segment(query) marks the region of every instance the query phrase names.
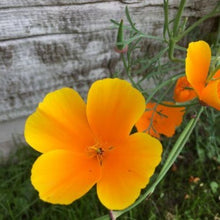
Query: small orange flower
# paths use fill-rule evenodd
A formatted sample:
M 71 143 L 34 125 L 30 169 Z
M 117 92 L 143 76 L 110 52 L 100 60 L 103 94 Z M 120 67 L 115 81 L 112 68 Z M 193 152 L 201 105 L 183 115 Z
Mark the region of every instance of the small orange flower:
M 143 113 L 145 109 L 145 100 L 141 93 L 124 80 L 116 79 L 105 79 L 94 82 L 89 91 L 86 105 L 77 92 L 69 88 L 65 88 L 49 93 L 39 105 L 36 111 L 27 120 L 25 126 L 25 140 L 35 149 L 43 154 L 35 161 L 32 170 L 31 181 L 33 185 L 39 192 L 40 198 L 45 201 L 56 204 L 69 204 L 81 197 L 87 192 L 96 184 L 97 192 L 99 198 L 103 205 L 110 209 L 124 209 L 133 203 L 140 194 L 141 189 L 145 187 L 161 159 L 162 147 L 160 142 L 156 139 L 144 133 L 137 133 L 130 135 L 130 132 L 135 123 Z
M 172 137 L 174 135 L 176 127 L 180 125 L 181 124 L 184 113 L 185 108 L 183 107 L 170 107 L 154 103 L 148 103 L 146 107 L 146 111 L 145 112 L 136 124 L 137 129 L 139 132 L 144 131 L 152 136 L 159 138 L 161 133 L 162 134 L 168 137 Z M 174 103 L 167 102 L 163 104 L 167 104 L 171 105 Z
M 197 96 L 195 92 L 188 81 L 186 77 L 187 76 L 183 76 L 178 79 L 176 85 L 174 89 L 174 100 L 177 102 L 184 102 L 189 101 L 193 99 Z
M 191 42 L 187 50 L 186 65 L 186 77 L 189 83 L 196 93 L 201 102 L 206 104 L 220 111 L 220 69 L 217 69 L 215 73 L 214 73 L 212 77 L 208 76 L 210 66 L 211 58 L 211 50 L 209 46 L 206 42 L 202 41 L 199 41 L 195 42 Z
M 200 178 L 198 177 L 190 176 L 189 181 L 191 183 L 198 183 L 200 180 Z

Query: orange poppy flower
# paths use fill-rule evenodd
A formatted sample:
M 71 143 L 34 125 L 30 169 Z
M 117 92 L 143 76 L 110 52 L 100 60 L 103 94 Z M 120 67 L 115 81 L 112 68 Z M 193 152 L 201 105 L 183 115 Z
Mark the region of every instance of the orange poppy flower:
M 196 42 L 191 42 L 187 50 L 186 65 L 186 77 L 188 81 L 191 86 L 195 91 L 200 101 L 206 104 L 219 110 L 220 110 L 220 69 L 219 69 L 214 73 L 212 78 L 208 80 L 208 76 L 211 59 L 211 50 L 209 46 L 206 42 L 202 41 L 198 41 Z
M 148 103 L 146 106 L 146 110 L 142 116 L 138 121 L 136 124 L 136 127 L 139 132 L 144 131 L 152 136 L 159 138 L 161 133 L 162 134 L 168 137 L 172 137 L 174 135 L 176 127 L 180 125 L 181 124 L 184 113 L 185 108 L 183 107 L 170 107 L 162 105 L 155 103 Z M 171 105 L 174 103 L 166 102 L 166 103 Z
M 77 92 L 69 88 L 65 88 L 49 93 L 39 105 L 36 111 L 27 120 L 25 126 L 25 140 L 35 149 L 43 154 L 35 161 L 32 170 L 31 181 L 33 185 L 39 192 L 40 198 L 45 201 L 56 204 L 69 204 L 82 196 L 92 188 L 96 184 L 98 196 L 103 205 L 110 209 L 120 210 L 125 208 L 132 204 L 138 197 L 142 188 L 146 186 L 156 167 L 161 159 L 162 147 L 160 142 L 156 139 L 144 133 L 137 133 L 130 135 L 130 132 L 135 123 L 143 113 L 145 109 L 145 100 L 141 93 L 124 80 L 116 79 L 105 79 L 94 82 L 89 91 L 86 105 Z
M 173 97 L 176 102 L 184 102 L 189 101 L 193 99 L 197 96 L 195 92 L 188 81 L 186 77 L 187 76 L 183 76 L 178 79 L 176 85 L 174 89 L 174 97 Z

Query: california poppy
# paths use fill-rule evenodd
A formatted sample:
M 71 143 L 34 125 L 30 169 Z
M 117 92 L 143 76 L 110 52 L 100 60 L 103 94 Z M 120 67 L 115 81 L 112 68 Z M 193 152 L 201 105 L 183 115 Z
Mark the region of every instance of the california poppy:
M 36 110 L 27 120 L 25 126 L 25 139 L 34 149 L 42 153 L 33 165 L 32 170 L 31 181 L 36 190 L 38 190 L 40 198 L 45 201 L 56 204 L 69 204 L 82 196 L 92 188 L 96 183 L 97 193 L 99 198 L 103 205 L 110 209 L 114 209 L 118 210 L 126 208 L 134 202 L 140 194 L 141 189 L 147 185 L 153 173 L 155 168 L 161 160 L 162 146 L 158 140 L 144 133 L 139 133 L 129 134 L 132 128 L 145 109 L 145 100 L 141 93 L 124 80 L 116 79 L 103 79 L 95 82 L 90 88 L 86 104 L 75 90 L 68 88 L 63 88 L 47 94 Z
M 217 69 L 214 73 L 209 73 L 211 58 L 211 50 L 209 46 L 206 42 L 202 41 L 198 41 L 196 42 L 191 42 L 187 50 L 187 55 L 185 63 L 186 67 L 185 66 L 186 76 L 187 80 L 196 93 L 201 102 L 206 104 L 219 110 L 220 110 L 220 69 Z
M 181 124 L 184 113 L 185 108 L 183 107 L 171 107 L 154 103 L 148 103 L 146 106 L 146 110 L 142 116 L 138 121 L 136 124 L 136 127 L 139 132 L 144 131 L 152 136 L 159 138 L 161 133 L 162 134 L 168 137 L 172 137 L 174 135 L 176 127 L 177 127 Z M 167 102 L 163 104 L 167 104 L 171 105 L 175 103 Z
M 173 97 L 176 102 L 184 102 L 189 101 L 193 99 L 197 96 L 194 90 L 188 81 L 186 77 L 187 76 L 183 76 L 178 79 L 176 85 L 174 89 L 174 97 Z

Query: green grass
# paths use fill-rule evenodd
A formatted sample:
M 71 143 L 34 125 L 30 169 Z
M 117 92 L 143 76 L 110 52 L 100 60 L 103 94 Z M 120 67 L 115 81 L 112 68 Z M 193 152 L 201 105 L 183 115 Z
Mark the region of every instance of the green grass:
M 5 164 L 0 166 L 0 219 L 13 219 L 44 220 L 77 219 L 92 219 L 99 215 L 102 215 L 106 213 L 106 210 L 100 204 L 97 198 L 94 189 L 89 194 L 85 196 L 81 199 L 69 206 L 53 205 L 46 203 L 42 201 L 38 198 L 38 193 L 35 191 L 30 182 L 30 171 L 33 163 L 39 154 L 35 152 L 29 147 L 25 146 L 20 148 L 17 152 L 10 157 L 9 161 Z
M 217 159 L 217 156 L 201 156 L 201 150 L 206 155 L 206 150 L 201 144 L 202 141 L 205 146 L 204 140 L 209 141 L 206 137 L 209 133 L 203 128 L 208 119 L 204 116 L 205 120 L 201 120 L 200 125 L 194 132 L 190 142 L 185 147 L 184 151 L 175 163 L 176 170 L 171 169 L 164 179 L 157 187 L 154 194 L 140 205 L 128 213 L 127 213 L 118 218 L 122 220 L 163 219 L 169 220 L 188 219 L 196 220 L 211 219 L 219 220 L 220 216 L 219 200 L 220 190 L 219 184 L 220 176 L 220 164 Z M 108 212 L 100 203 L 98 199 L 94 188 L 85 196 L 72 204 L 68 206 L 54 205 L 46 203 L 40 200 L 37 193 L 32 186 L 30 182 L 30 171 L 33 163 L 39 154 L 27 146 L 22 146 L 9 158 L 8 162 L 0 166 L 0 220 L 8 220 L 12 219 L 25 220 L 58 220 L 62 219 L 81 220 L 90 220 L 108 213 Z M 189 181 L 191 176 L 198 177 L 201 179 L 196 183 Z M 171 147 L 172 143 L 164 142 L 164 147 Z M 196 145 L 200 143 L 200 150 Z M 195 136 L 201 134 L 204 136 Z M 209 116 L 210 120 L 210 111 Z

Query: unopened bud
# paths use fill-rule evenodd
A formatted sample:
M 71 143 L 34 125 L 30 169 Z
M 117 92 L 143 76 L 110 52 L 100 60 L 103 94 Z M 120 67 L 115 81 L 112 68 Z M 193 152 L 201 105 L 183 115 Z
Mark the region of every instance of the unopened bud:
M 117 53 L 126 53 L 128 49 L 128 45 L 124 44 L 123 42 L 124 38 L 123 33 L 123 21 L 122 19 L 119 25 L 117 39 L 115 50 Z

